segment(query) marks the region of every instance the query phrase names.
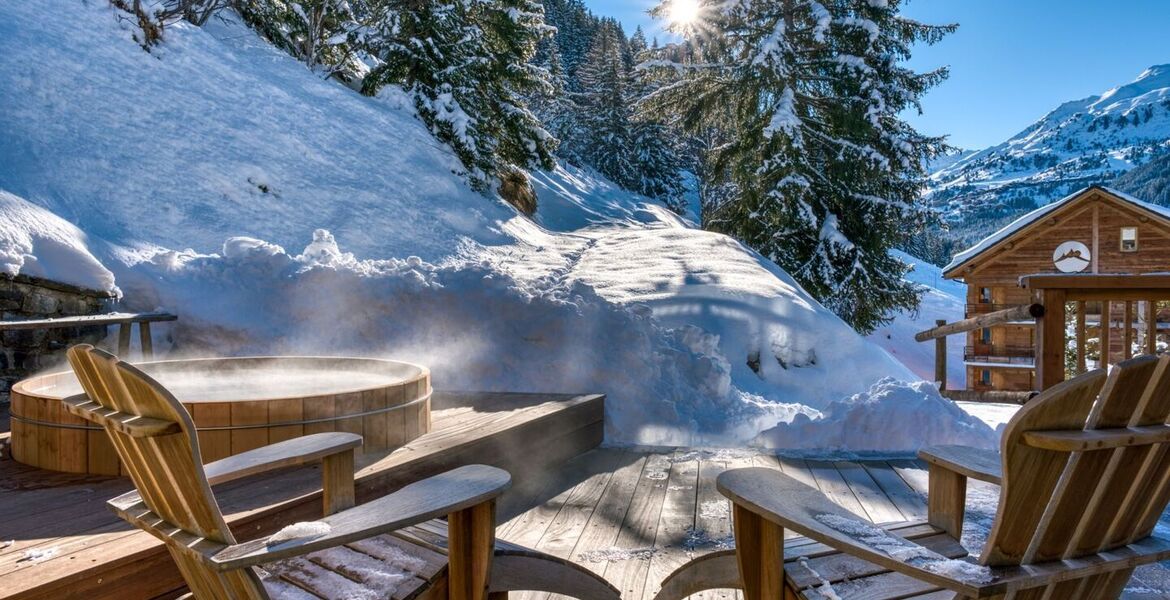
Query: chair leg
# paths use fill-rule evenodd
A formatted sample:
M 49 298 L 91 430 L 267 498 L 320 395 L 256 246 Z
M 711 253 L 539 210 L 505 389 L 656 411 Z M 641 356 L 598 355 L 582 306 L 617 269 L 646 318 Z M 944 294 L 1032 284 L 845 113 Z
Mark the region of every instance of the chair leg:
M 931 464 L 929 468 L 928 501 L 928 520 L 931 525 L 944 531 L 957 540 L 961 537 L 964 514 L 967 477 L 942 467 Z
M 783 528 L 778 525 L 739 505 L 734 505 L 733 526 L 737 549 L 736 554 L 745 600 L 772 600 L 785 598 L 785 586 L 783 548 Z
M 449 596 L 451 600 L 487 600 L 495 541 L 495 501 L 489 501 L 448 515 L 448 564 Z
M 328 456 L 323 459 L 322 467 L 323 487 L 323 511 L 326 516 L 351 508 L 356 504 L 354 477 L 354 454 L 353 449 Z

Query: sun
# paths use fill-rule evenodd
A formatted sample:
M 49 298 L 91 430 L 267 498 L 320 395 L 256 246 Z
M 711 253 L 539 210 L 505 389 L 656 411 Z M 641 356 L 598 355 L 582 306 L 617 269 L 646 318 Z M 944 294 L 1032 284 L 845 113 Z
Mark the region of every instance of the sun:
M 671 4 L 670 13 L 670 20 L 673 25 L 678 26 L 689 26 L 694 24 L 699 18 L 701 9 L 700 4 L 700 0 L 673 0 Z

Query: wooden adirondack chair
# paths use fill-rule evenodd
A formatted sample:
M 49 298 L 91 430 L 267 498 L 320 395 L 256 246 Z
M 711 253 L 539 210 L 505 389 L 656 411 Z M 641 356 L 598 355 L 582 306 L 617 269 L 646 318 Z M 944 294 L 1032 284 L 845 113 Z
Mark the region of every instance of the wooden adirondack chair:
M 1014 600 L 1106 599 L 1119 597 L 1136 566 L 1170 558 L 1170 540 L 1151 535 L 1170 497 L 1170 356 L 1146 357 L 1120 363 L 1108 375 L 1100 369 L 1055 386 L 1024 406 L 1008 424 L 1001 443 L 1001 456 L 968 448 L 947 447 L 925 450 L 921 455 L 930 464 L 929 523 L 884 530 L 840 508 L 820 492 L 777 471 L 753 468 L 727 471 L 718 478 L 718 489 L 731 499 L 737 550 L 704 556 L 682 567 L 666 580 L 657 599 L 681 598 L 704 589 L 741 588 L 747 600 L 819 598 L 827 581 L 842 598 L 1010 598 Z M 967 477 L 1001 485 L 996 521 L 978 561 L 971 560 L 955 538 L 961 531 Z M 785 527 L 816 542 L 784 550 Z
M 504 598 L 509 590 L 549 591 L 586 599 L 617 600 L 617 590 L 589 571 L 556 558 L 495 540 L 495 499 L 511 485 L 509 473 L 483 464 L 461 467 L 412 484 L 369 503 L 354 507 L 353 449 L 361 444 L 360 436 L 341 432 L 310 435 L 261 448 L 203 466 L 194 425 L 187 411 L 165 388 L 136 368 L 103 351 L 84 345 L 71 348 L 67 355 L 89 398 L 69 402 L 68 411 L 103 426 L 138 489 L 108 502 L 119 516 L 163 541 L 196 599 L 234 599 L 366 597 L 479 600 Z M 211 485 L 314 460 L 323 460 L 325 516 L 312 534 L 279 542 L 270 537 L 238 543 L 229 529 L 216 502 Z M 435 519 L 447 515 L 447 523 Z

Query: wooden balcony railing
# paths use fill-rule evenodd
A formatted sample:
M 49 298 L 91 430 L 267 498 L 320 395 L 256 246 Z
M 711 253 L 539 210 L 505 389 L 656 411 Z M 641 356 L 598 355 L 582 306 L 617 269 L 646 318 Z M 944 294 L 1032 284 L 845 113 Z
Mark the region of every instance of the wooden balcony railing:
M 1033 364 L 1036 354 L 1034 348 L 1029 346 L 1018 346 L 983 344 L 965 347 L 964 354 L 965 360 L 992 363 L 1029 365 Z

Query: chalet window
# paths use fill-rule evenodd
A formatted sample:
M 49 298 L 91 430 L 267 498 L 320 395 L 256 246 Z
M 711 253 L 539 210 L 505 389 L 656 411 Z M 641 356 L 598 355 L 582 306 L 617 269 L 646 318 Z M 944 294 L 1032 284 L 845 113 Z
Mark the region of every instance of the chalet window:
M 983 328 L 981 331 L 981 338 L 982 342 L 986 344 L 990 344 L 992 340 L 992 332 L 991 328 Z
M 981 287 L 979 295 L 979 302 L 981 303 L 990 304 L 992 301 L 992 295 L 991 288 L 985 287 Z
M 982 384 L 987 385 L 991 385 L 991 371 L 988 369 L 982 369 L 980 375 L 980 380 Z
M 1123 252 L 1136 252 L 1138 249 L 1138 242 L 1137 227 L 1122 227 L 1121 232 L 1120 250 Z

